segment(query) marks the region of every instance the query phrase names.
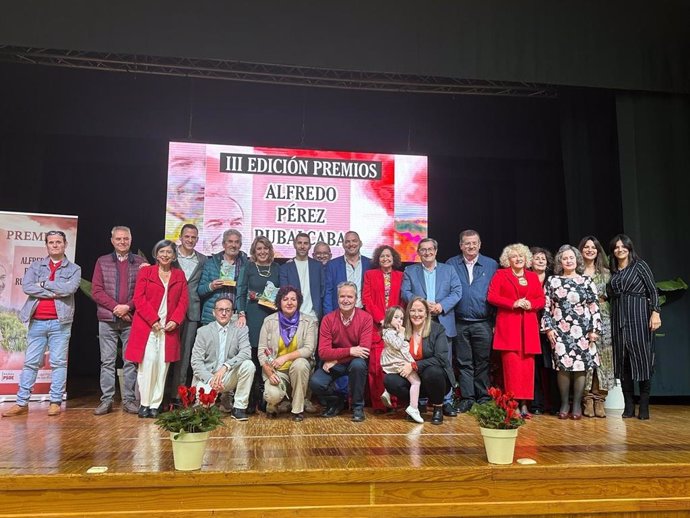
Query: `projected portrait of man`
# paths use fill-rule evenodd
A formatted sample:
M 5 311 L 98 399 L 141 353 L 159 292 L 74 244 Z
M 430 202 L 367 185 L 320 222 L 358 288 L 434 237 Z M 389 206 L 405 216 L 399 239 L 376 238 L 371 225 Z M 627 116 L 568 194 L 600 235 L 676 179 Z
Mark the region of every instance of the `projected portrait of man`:
M 244 211 L 238 202 L 232 197 L 228 195 L 223 197 L 219 194 L 209 195 L 209 201 L 218 206 L 217 211 L 213 211 L 209 216 L 205 217 L 203 225 L 204 233 L 210 249 L 207 249 L 207 253 L 215 253 L 222 250 L 222 237 L 224 232 L 229 229 L 234 229 L 239 231 L 244 235 Z M 212 198 L 218 198 L 217 201 Z
M 184 223 L 197 224 L 201 219 L 204 211 L 205 179 L 205 151 L 203 147 L 193 144 L 171 143 L 169 164 L 166 230 L 166 236 L 177 238 Z

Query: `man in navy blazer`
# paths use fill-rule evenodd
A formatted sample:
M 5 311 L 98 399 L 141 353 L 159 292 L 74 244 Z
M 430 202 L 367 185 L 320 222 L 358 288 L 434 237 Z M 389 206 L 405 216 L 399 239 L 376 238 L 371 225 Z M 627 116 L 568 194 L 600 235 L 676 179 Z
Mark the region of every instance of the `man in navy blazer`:
M 401 291 L 403 300 L 407 303 L 415 296 L 420 296 L 426 299 L 429 305 L 432 316 L 442 324 L 450 344 L 456 335 L 455 316 L 455 307 L 462 298 L 462 287 L 456 271 L 452 266 L 437 262 L 436 257 L 438 246 L 437 241 L 431 238 L 427 238 L 420 241 L 417 248 L 417 252 L 421 260 L 421 264 L 415 264 L 405 267 Z M 452 388 L 444 402 L 444 414 L 448 416 L 456 416 L 457 412 L 451 403 Z M 452 365 L 452 351 L 449 346 L 449 364 Z
M 323 313 L 327 314 L 338 308 L 337 287 L 339 283 L 346 281 L 353 282 L 357 288 L 357 307 L 362 307 L 361 297 L 364 271 L 368 271 L 371 259 L 360 254 L 362 243 L 358 233 L 353 231 L 349 231 L 345 233 L 343 245 L 345 255 L 329 261 L 325 269 L 325 289 L 323 303 Z
M 322 309 L 322 300 L 324 288 L 324 277 L 322 263 L 307 256 L 311 247 L 310 235 L 302 232 L 297 234 L 293 243 L 296 253 L 295 257 L 280 267 L 280 286 L 292 286 L 298 288 L 302 292 L 303 302 L 300 308 L 300 312 L 314 317 L 320 320 L 323 314 Z

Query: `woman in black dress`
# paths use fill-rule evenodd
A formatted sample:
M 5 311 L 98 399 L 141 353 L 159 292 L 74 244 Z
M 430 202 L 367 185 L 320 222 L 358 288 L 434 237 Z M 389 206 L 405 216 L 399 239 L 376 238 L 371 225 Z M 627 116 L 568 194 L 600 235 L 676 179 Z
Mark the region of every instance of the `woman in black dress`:
M 265 318 L 276 311 L 275 299 L 280 283 L 279 265 L 274 262 L 274 252 L 272 242 L 265 237 L 260 236 L 255 238 L 250 248 L 250 260 L 243 267 L 238 278 L 236 303 L 239 316 L 236 323 L 238 327 L 247 326 L 252 352 L 252 359 L 256 367 L 254 382 L 250 396 L 247 413 L 254 413 L 257 404 L 262 401 L 263 389 L 262 371 L 258 358 L 258 347 L 260 331 Z
M 627 235 L 619 234 L 612 239 L 609 246 L 610 252 L 611 279 L 609 286 L 611 294 L 611 320 L 614 363 L 614 375 L 621 380 L 625 404 L 623 418 L 629 418 L 635 416 L 633 380 L 638 381 L 640 394 L 638 419 L 649 419 L 649 398 L 654 362 L 653 336 L 655 331 L 661 327 L 659 300 L 652 272 L 647 263 L 637 256 L 632 241 Z

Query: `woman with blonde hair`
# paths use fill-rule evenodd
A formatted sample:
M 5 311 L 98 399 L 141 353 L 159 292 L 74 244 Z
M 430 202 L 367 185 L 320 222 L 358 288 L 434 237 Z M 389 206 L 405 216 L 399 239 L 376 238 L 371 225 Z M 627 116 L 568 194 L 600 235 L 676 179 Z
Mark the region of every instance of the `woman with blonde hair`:
M 275 298 L 280 282 L 279 265 L 274 262 L 274 253 L 273 244 L 265 236 L 259 236 L 254 239 L 250 248 L 250 261 L 243 266 L 237 282 L 237 292 L 236 301 L 238 313 L 238 318 L 236 323 L 238 327 L 247 326 L 252 352 L 252 359 L 256 368 L 254 383 L 251 393 L 247 413 L 253 414 L 263 395 L 262 370 L 258 358 L 258 348 L 260 332 L 265 318 L 276 311 Z
M 409 399 L 411 384 L 409 379 L 413 372 L 417 373 L 421 381 L 420 394 L 427 397 L 429 402 L 433 407 L 431 424 L 438 425 L 443 424 L 443 402 L 444 396 L 456 383 L 453 371 L 448 359 L 449 343 L 442 325 L 432 320 L 428 302 L 421 297 L 412 297 L 405 311 L 405 338 L 409 343 L 409 349 L 414 362 L 403 362 L 400 366 L 397 373 L 387 373 L 384 377 L 384 386 L 388 392 L 402 400 Z
M 527 402 L 532 400 L 534 392 L 534 356 L 541 352 L 537 314 L 540 309 L 544 307 L 544 295 L 538 275 L 526 269 L 531 265 L 532 255 L 528 247 L 523 244 L 518 243 L 506 246 L 498 260 L 502 268 L 496 272 L 489 286 L 487 297 L 488 302 L 497 308 L 493 345 L 494 350 L 501 351 L 505 391 L 513 393 L 514 397 L 521 401 L 520 411 L 524 417 L 530 418 Z

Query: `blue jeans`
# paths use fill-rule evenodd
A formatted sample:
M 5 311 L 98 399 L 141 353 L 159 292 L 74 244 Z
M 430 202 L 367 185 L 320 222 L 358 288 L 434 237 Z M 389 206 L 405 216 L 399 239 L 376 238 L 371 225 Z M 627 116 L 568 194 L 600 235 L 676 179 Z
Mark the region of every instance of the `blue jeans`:
M 43 366 L 46 348 L 49 348 L 49 363 L 52 370 L 52 376 L 50 388 L 50 402 L 61 404 L 66 384 L 68 346 L 71 334 L 71 323 L 62 324 L 57 319 L 53 320 L 31 320 L 28 332 L 24 366 L 20 378 L 17 396 L 17 404 L 21 406 L 27 405 L 36 380 L 38 369 Z

